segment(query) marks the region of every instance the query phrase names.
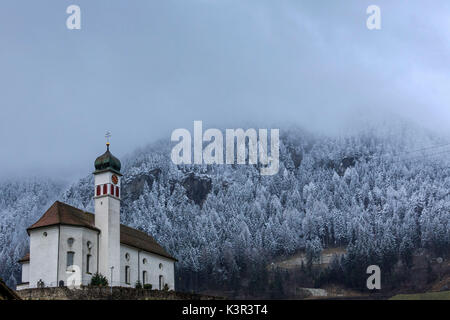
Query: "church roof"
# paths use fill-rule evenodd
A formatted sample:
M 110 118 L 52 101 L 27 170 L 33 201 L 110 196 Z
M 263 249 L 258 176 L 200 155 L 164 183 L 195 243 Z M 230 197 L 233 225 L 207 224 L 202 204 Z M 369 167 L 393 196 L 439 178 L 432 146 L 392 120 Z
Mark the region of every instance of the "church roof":
M 95 225 L 94 215 L 83 211 L 79 209 L 58 201 L 56 201 L 44 214 L 39 220 L 27 229 L 28 235 L 30 230 L 36 229 L 42 227 L 46 227 L 54 225 L 65 225 L 80 226 L 95 230 L 100 231 Z
M 121 224 L 120 227 L 120 242 L 123 244 L 135 247 L 143 250 L 149 252 L 157 254 L 173 260 L 177 261 L 175 258 L 168 254 L 164 248 L 157 243 L 155 239 L 146 233 L 142 231 L 137 230 Z
M 15 291 L 11 289 L 6 285 L 2 279 L 0 279 L 0 300 L 21 300 L 21 299 Z
M 26 253 L 28 254 L 25 254 L 25 256 L 21 258 L 18 262 L 20 263 L 29 262 L 30 258 L 30 253 Z
M 100 232 L 100 230 L 95 227 L 95 215 L 91 213 L 83 211 L 79 209 L 64 203 L 56 201 L 44 214 L 39 220 L 27 229 L 28 235 L 32 229 L 33 230 L 38 228 L 59 225 L 64 225 L 84 227 Z M 174 257 L 173 257 L 152 237 L 146 233 L 121 224 L 120 227 L 120 243 L 127 245 L 177 261 Z M 20 262 L 26 261 L 26 256 L 19 261 Z

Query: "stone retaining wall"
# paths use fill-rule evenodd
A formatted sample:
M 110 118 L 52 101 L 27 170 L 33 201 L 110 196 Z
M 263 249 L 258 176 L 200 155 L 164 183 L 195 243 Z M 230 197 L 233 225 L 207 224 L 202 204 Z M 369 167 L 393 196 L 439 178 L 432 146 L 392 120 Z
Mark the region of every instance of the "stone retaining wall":
M 110 288 L 90 287 L 81 287 L 77 289 L 70 289 L 66 287 L 53 287 L 55 288 L 25 289 L 16 292 L 23 300 L 111 300 L 109 299 L 118 300 L 207 300 L 222 299 L 219 297 L 208 296 L 196 294 L 171 291 L 150 290 L 120 287 L 113 287 L 112 294 Z

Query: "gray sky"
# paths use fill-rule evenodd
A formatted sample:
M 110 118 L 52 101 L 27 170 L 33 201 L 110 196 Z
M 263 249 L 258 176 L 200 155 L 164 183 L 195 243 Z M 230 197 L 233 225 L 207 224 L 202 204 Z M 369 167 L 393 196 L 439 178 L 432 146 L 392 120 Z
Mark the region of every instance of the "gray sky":
M 3 0 L 0 4 L 0 177 L 32 174 L 76 177 L 91 172 L 94 159 L 104 151 L 105 130 L 113 131 L 112 151 L 119 157 L 161 137 L 169 141 L 172 129 L 183 127 L 192 130 L 193 120 L 204 120 L 204 127 L 222 125 L 232 129 L 245 122 L 260 123 L 289 121 L 314 129 L 338 130 L 358 123 L 358 117 L 393 113 L 408 117 L 426 126 L 447 132 L 450 122 L 450 47 L 450 1 L 407 1 L 363 0 L 331 1 L 161 0 L 143 1 L 107 0 L 35 1 Z M 382 15 L 382 30 L 370 32 L 366 27 L 366 8 L 371 4 L 380 5 Z M 71 3 L 81 6 L 82 29 L 71 31 L 66 28 L 66 9 Z

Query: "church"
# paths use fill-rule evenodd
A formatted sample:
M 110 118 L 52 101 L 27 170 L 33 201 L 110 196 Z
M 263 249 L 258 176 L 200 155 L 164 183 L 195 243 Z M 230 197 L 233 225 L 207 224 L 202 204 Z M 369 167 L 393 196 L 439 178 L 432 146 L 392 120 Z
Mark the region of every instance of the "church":
M 110 153 L 108 141 L 106 152 L 95 160 L 95 171 L 93 172 L 95 184 L 93 189 L 94 199 L 94 215 L 64 203 L 57 201 L 44 213 L 42 217 L 27 229 L 30 240 L 29 251 L 20 261 L 22 268 L 22 282 L 17 285 L 17 290 L 42 287 L 73 286 L 89 285 L 94 274 L 99 273 L 107 278 L 108 284 L 113 286 L 134 287 L 138 281 L 143 285 L 151 284 L 153 289 L 175 289 L 174 272 L 174 265 L 177 260 L 173 257 L 149 235 L 141 231 L 120 224 L 121 182 L 122 177 L 120 161 Z

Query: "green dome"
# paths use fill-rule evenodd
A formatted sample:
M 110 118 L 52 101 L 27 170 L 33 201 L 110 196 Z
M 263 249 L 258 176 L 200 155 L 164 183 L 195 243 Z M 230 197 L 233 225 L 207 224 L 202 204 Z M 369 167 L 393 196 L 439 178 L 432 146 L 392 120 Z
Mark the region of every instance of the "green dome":
M 121 163 L 118 158 L 117 158 L 111 154 L 109 150 L 109 146 L 108 145 L 107 151 L 102 155 L 98 157 L 95 161 L 95 167 L 96 171 L 101 171 L 111 169 L 120 173 L 121 165 Z

